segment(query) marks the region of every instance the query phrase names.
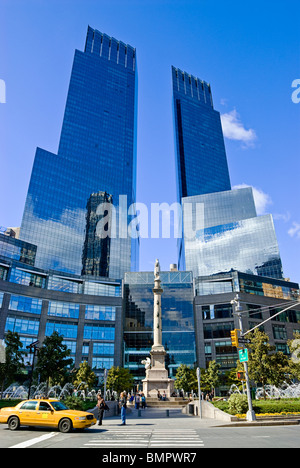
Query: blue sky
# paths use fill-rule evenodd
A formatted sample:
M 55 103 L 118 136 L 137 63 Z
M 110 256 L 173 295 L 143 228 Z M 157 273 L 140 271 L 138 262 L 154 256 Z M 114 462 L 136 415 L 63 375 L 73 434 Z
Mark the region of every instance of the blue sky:
M 285 276 L 300 283 L 300 229 L 299 190 L 300 105 L 292 102 L 292 82 L 300 77 L 300 32 L 299 27 L 300 3 L 293 0 L 282 1 L 194 0 L 25 0 L 0 0 L 0 79 L 6 82 L 6 104 L 0 104 L 0 159 L 2 195 L 0 199 L 0 226 L 20 226 L 36 146 L 53 152 L 57 150 L 75 47 L 83 51 L 88 25 L 137 48 L 139 96 L 138 105 L 138 180 L 137 201 L 146 203 L 157 202 L 173 203 L 176 199 L 171 83 L 171 64 L 211 83 L 215 108 L 221 112 L 232 186 L 249 185 L 254 186 L 260 213 L 272 213 L 284 267 Z M 153 269 L 155 258 L 159 258 L 163 269 L 168 269 L 170 263 L 177 263 L 176 239 L 141 239 L 140 270 Z

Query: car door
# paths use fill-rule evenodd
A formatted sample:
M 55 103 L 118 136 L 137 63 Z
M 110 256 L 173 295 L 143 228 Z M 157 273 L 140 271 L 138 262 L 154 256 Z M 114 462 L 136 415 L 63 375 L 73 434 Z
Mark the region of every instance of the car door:
M 24 402 L 19 409 L 19 417 L 21 425 L 31 425 L 35 424 L 36 412 L 37 407 L 38 403 L 37 400 L 30 400 L 25 402 Z
M 55 420 L 54 411 L 53 409 L 48 402 L 44 401 L 40 400 L 42 401 L 39 401 L 39 405 L 38 409 L 36 413 L 36 425 L 51 426 L 55 425 Z

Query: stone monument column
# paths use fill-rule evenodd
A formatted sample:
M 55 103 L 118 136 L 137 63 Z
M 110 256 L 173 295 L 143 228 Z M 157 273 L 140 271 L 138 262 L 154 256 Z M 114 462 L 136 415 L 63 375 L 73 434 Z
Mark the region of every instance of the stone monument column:
M 154 296 L 153 319 L 153 344 L 150 352 L 151 362 L 147 361 L 143 361 L 146 365 L 146 379 L 143 380 L 143 391 L 146 396 L 151 397 L 156 397 L 158 391 L 161 393 L 166 392 L 167 397 L 170 397 L 174 390 L 174 381 L 168 378 L 168 372 L 165 367 L 165 360 L 166 352 L 162 342 L 162 322 L 161 299 L 163 291 L 161 285 L 159 260 L 156 260 L 154 274 L 154 285 L 153 292 Z
M 159 262 L 160 261 L 156 260 L 155 268 L 154 285 L 153 291 L 154 295 L 154 306 L 153 329 L 153 343 L 152 350 L 157 350 L 159 349 L 165 351 L 162 342 L 162 326 L 161 303 L 161 296 L 164 290 L 161 288 L 160 271 L 160 267 Z

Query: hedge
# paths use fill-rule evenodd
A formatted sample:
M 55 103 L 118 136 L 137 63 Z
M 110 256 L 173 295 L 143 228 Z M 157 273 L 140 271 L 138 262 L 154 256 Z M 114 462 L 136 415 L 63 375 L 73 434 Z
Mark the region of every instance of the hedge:
M 256 414 L 292 413 L 300 413 L 300 399 L 283 399 L 281 400 L 253 400 L 253 409 Z M 221 410 L 230 414 L 228 401 L 220 401 L 212 403 Z

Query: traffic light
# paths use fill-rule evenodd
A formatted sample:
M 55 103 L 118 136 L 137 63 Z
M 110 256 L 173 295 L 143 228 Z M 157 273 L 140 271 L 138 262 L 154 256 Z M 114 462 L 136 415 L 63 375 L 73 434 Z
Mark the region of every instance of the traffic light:
M 245 373 L 244 371 L 240 371 L 238 372 L 237 373 L 237 379 L 243 381 L 245 380 Z
M 240 330 L 236 329 L 235 329 L 230 332 L 231 336 L 231 339 L 232 347 L 236 347 L 237 349 L 239 347 L 238 336 L 238 331 Z

